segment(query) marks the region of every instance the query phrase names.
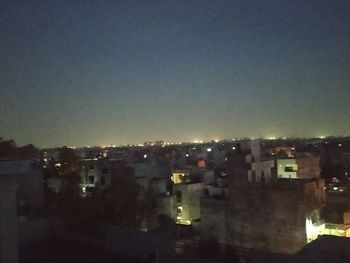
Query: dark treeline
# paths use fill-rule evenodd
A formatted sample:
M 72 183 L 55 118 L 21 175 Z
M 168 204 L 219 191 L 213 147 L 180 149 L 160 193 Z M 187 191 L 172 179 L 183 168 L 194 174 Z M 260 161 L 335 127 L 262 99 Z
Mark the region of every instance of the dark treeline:
M 4 139 L 0 137 L 0 160 L 11 160 L 32 159 L 37 159 L 39 155 L 39 149 L 34 146 L 33 144 L 29 144 L 25 146 L 18 147 L 15 142 L 15 141 L 11 139 L 9 140 L 4 140 Z

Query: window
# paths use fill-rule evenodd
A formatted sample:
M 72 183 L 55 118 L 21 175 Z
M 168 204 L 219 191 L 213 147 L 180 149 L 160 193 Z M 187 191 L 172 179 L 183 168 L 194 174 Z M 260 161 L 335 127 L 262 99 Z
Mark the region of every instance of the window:
M 89 165 L 89 169 L 90 171 L 94 171 L 94 165 Z
M 251 177 L 252 181 L 252 183 L 255 183 L 256 181 L 256 176 L 255 171 L 252 171 L 251 175 L 252 179 Z
M 263 170 L 261 173 L 261 182 L 264 183 L 265 181 L 265 174 Z
M 94 176 L 89 176 L 89 183 L 92 183 L 90 184 L 94 183 L 95 179 Z
M 286 166 L 285 168 L 285 172 L 294 172 L 294 168 L 291 166 Z
M 176 191 L 175 194 L 176 198 L 178 203 L 181 203 L 182 199 L 182 193 L 180 191 Z
M 101 185 L 105 185 L 105 176 L 101 176 L 100 183 Z

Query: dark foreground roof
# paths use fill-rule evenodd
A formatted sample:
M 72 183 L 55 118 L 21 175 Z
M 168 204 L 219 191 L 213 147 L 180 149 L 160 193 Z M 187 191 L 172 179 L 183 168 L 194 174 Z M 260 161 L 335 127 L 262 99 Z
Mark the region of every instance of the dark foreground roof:
M 91 263 L 97 263 L 101 262 L 106 263 L 115 263 L 122 262 L 129 263 L 144 262 L 126 256 L 115 254 L 109 251 L 78 244 L 70 241 L 65 241 L 52 239 L 41 241 L 27 244 L 19 246 L 19 263 L 74 263 L 78 262 Z
M 288 263 L 350 263 L 350 238 L 333 236 L 328 235 L 324 235 L 308 244 L 297 253 L 292 255 L 279 254 L 262 252 L 258 251 L 254 252 L 252 256 L 252 263 L 281 263 L 279 262 Z

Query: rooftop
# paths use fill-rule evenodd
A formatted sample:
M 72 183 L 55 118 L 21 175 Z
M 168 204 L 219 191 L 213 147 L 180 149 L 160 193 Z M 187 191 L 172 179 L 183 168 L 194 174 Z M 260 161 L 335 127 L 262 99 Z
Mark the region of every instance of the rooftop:
M 22 173 L 26 172 L 31 170 L 31 167 L 33 163 L 33 160 L 23 160 L 19 161 L 0 161 L 0 175 L 6 175 Z

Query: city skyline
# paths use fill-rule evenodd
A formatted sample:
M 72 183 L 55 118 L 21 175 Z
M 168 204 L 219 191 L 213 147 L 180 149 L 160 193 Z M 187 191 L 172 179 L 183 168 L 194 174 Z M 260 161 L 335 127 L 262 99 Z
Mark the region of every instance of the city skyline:
M 350 58 L 350 2 L 345 0 L 333 1 L 244 1 L 143 1 L 107 1 L 65 1 L 54 3 L 50 1 L 2 1 L 0 11 L 3 38 L 0 42 L 0 68 L 3 73 L 0 79 L 1 100 L 0 123 L 0 137 L 14 140 L 20 145 L 31 143 L 40 147 L 135 144 L 147 141 L 161 140 L 174 142 L 242 137 L 313 137 L 350 134 L 349 112 Z

